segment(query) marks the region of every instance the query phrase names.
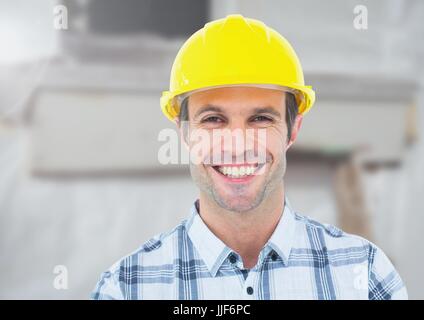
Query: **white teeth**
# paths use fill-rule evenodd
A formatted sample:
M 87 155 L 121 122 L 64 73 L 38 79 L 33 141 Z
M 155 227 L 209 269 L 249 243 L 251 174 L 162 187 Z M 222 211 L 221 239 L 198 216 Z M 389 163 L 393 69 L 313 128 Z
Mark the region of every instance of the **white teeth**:
M 237 178 L 247 176 L 254 174 L 255 170 L 256 170 L 257 166 L 219 166 L 218 169 L 221 173 L 225 175 L 230 177 Z

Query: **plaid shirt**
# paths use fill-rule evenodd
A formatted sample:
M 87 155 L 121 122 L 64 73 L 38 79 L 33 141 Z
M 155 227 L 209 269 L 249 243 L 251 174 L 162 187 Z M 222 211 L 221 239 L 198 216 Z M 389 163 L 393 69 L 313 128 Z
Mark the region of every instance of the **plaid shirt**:
M 209 230 L 198 213 L 197 204 L 193 205 L 191 216 L 168 233 L 158 235 L 145 243 L 140 249 L 120 260 L 101 276 L 92 295 L 92 299 L 407 299 L 407 291 L 401 279 L 386 255 L 375 245 L 360 237 L 345 233 L 333 226 L 321 224 L 309 218 L 294 212 L 286 199 L 283 214 L 273 234 L 260 253 L 256 266 L 249 270 L 244 269 L 241 257 L 227 246 Z

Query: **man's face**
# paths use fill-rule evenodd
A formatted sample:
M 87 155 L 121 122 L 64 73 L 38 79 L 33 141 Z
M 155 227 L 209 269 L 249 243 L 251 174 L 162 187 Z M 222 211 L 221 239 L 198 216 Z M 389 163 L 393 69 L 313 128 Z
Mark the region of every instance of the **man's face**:
M 227 210 L 238 212 L 250 211 L 260 205 L 272 192 L 283 188 L 283 179 L 286 168 L 286 151 L 288 147 L 287 134 L 287 125 L 285 119 L 285 91 L 253 87 L 223 87 L 193 93 L 190 97 L 188 106 L 190 133 L 201 131 L 208 134 L 212 138 L 203 145 L 206 149 L 201 156 L 202 161 L 195 163 L 190 162 L 190 171 L 195 182 L 204 194 L 221 207 Z M 199 140 L 193 141 L 189 139 L 188 143 L 191 153 Z M 301 116 L 296 119 L 294 132 L 300 126 Z M 253 158 L 251 156 L 261 154 L 266 156 Z M 228 136 L 229 131 L 231 134 L 228 142 Z

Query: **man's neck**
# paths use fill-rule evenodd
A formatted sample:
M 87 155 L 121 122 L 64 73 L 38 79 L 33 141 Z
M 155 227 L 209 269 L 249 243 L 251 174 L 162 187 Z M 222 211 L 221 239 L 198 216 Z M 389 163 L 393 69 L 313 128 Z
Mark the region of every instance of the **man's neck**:
M 230 248 L 239 254 L 243 260 L 244 267 L 249 269 L 255 266 L 260 252 L 271 236 L 275 229 L 281 217 L 284 206 L 284 189 L 282 186 L 281 189 L 277 190 L 268 196 L 259 206 L 252 210 L 247 212 L 239 212 L 229 211 L 219 206 L 205 195 L 201 193 L 199 201 L 200 206 L 199 211 L 201 218 L 213 233 Z

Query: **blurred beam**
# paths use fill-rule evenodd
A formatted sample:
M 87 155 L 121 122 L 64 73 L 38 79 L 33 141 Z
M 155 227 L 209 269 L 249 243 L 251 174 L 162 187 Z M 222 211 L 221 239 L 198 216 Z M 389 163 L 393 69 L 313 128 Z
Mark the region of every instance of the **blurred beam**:
M 339 226 L 346 232 L 359 235 L 369 240 L 373 238 L 370 215 L 365 196 L 363 183 L 361 179 L 361 168 L 355 161 L 347 161 L 337 167 L 334 182 L 334 188 L 338 213 Z

